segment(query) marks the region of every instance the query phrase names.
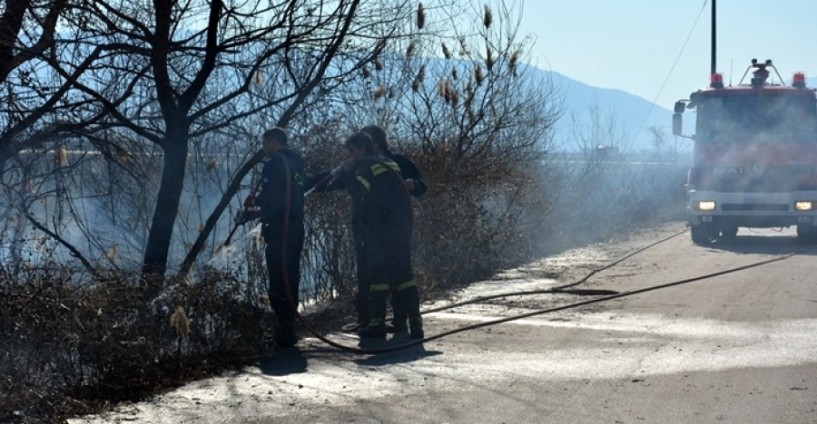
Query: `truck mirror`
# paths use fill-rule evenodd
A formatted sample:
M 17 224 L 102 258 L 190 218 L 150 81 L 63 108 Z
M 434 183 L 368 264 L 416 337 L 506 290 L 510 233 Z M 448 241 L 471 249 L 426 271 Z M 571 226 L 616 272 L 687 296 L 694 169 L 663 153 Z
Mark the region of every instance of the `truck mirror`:
M 676 114 L 680 114 L 683 113 L 686 107 L 685 103 L 681 101 L 679 101 L 675 103 L 674 107 L 674 111 Z
M 678 136 L 682 136 L 682 114 L 677 112 L 673 114 L 672 129 L 672 131 L 673 135 Z

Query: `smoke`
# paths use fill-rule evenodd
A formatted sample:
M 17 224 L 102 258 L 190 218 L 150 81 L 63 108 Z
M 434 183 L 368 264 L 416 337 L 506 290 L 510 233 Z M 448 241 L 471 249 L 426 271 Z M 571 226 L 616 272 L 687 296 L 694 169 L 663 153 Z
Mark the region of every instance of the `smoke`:
M 531 218 L 539 229 L 537 243 L 541 252 L 549 253 L 571 247 L 607 240 L 656 223 L 682 219 L 685 215 L 685 183 L 691 160 L 690 146 L 676 144 L 678 139 L 667 139 L 660 130 L 653 130 L 654 138 L 653 149 L 633 152 L 618 148 L 615 140 L 596 138 L 596 148 L 589 147 L 586 139 L 574 138 L 572 149 L 550 155 L 542 165 L 541 172 L 545 181 L 543 200 L 548 206 L 548 216 Z M 604 133 L 590 129 L 591 133 Z

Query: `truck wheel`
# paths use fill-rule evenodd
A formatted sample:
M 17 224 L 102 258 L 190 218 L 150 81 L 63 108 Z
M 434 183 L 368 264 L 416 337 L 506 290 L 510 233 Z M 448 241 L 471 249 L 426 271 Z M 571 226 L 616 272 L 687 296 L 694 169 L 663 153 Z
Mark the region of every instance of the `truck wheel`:
M 725 239 L 730 240 L 735 238 L 737 234 L 738 230 L 738 226 L 731 226 L 721 229 L 720 234 L 723 239 Z
M 813 243 L 817 242 L 817 228 L 810 224 L 797 224 L 797 236 L 799 240 L 804 242 Z
M 711 240 L 716 234 L 711 225 L 702 224 L 700 225 L 694 225 L 690 227 L 692 241 L 696 244 L 703 245 L 709 245 Z

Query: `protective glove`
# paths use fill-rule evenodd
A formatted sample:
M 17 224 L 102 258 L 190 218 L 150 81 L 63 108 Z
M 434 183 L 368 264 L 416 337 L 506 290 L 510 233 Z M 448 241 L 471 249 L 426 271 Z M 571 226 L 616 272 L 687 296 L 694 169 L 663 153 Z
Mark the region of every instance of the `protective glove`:
M 248 222 L 260 218 L 260 209 L 255 207 L 250 208 L 245 208 L 239 211 L 238 212 L 235 218 L 235 223 L 238 225 L 243 225 Z
M 252 193 L 245 198 L 244 203 L 244 205 L 243 203 L 244 208 L 251 208 L 255 206 L 255 197 Z

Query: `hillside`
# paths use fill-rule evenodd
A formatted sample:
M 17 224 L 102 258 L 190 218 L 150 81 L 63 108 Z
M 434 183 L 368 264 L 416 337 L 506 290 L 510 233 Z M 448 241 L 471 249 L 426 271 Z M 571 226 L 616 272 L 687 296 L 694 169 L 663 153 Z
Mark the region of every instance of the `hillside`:
M 556 72 L 534 69 L 544 78 L 550 78 L 554 85 L 559 88 L 564 97 L 564 115 L 555 126 L 556 134 L 556 141 L 566 148 L 570 146 L 571 114 L 579 115 L 583 122 L 587 122 L 590 109 L 595 107 L 604 114 L 613 111 L 617 120 L 632 142 L 622 148 L 631 152 L 652 148 L 650 127 L 660 128 L 667 136 L 671 136 L 672 105 L 655 105 L 650 101 L 621 90 L 609 89 L 591 86 Z M 693 121 L 689 115 L 685 121 L 685 133 L 690 134 L 694 132 L 691 127 Z M 817 77 L 807 78 L 807 87 L 817 88 Z
M 596 108 L 604 115 L 614 113 L 616 120 L 626 135 L 628 140 L 622 148 L 629 151 L 635 151 L 651 148 L 651 136 L 648 128 L 655 127 L 662 129 L 667 136 L 671 134 L 672 111 L 662 105 L 655 105 L 650 101 L 621 90 L 594 87 L 573 79 L 554 71 L 536 70 L 545 78 L 550 78 L 553 83 L 560 91 L 564 97 L 564 116 L 556 125 L 556 142 L 569 144 L 572 122 L 571 116 L 578 116 L 583 122 L 587 122 L 591 109 Z

